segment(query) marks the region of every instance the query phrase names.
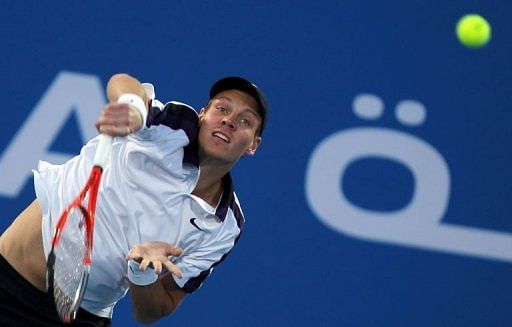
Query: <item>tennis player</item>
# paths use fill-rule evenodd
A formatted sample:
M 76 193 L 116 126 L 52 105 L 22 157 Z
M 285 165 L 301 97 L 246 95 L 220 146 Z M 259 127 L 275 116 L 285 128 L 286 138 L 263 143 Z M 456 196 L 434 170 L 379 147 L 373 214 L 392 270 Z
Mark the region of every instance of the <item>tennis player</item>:
M 96 123 L 100 132 L 115 136 L 109 164 L 103 174 L 97 207 L 91 270 L 86 292 L 75 325 L 110 326 L 114 305 L 130 290 L 136 320 L 149 324 L 172 313 L 189 293 L 196 291 L 213 270 L 230 252 L 239 238 L 243 227 L 244 219 L 229 172 L 242 156 L 253 156 L 260 144 L 267 113 L 267 103 L 260 89 L 244 78 L 230 77 L 219 80 L 210 88 L 210 101 L 198 114 L 190 106 L 177 102 L 162 103 L 155 99 L 154 87 L 125 74 L 117 74 L 110 79 L 107 86 L 108 103 Z M 0 238 L 0 325 L 49 326 L 61 325 L 51 296 L 46 293 L 46 261 L 55 224 L 63 208 L 78 194 L 91 168 L 98 138 L 94 138 L 83 147 L 80 154 L 62 165 L 41 162 L 34 172 L 34 181 L 37 199 L 22 212 Z

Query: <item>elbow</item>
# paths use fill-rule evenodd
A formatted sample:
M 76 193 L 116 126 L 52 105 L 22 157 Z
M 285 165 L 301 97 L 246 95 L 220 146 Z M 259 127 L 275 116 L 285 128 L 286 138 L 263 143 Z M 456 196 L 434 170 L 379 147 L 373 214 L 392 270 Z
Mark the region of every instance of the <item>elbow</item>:
M 139 96 L 147 103 L 147 96 L 139 80 L 125 73 L 119 73 L 112 76 L 109 80 L 107 84 L 107 95 L 108 99 L 112 102 L 117 101 L 118 97 L 125 93 L 131 93 L 135 94 Z
M 133 77 L 126 73 L 117 73 L 113 75 L 112 75 L 110 79 L 109 78 L 109 83 L 116 83 L 125 81 L 133 79 Z
M 147 315 L 143 315 L 135 314 L 135 320 L 140 323 L 142 324 L 149 325 L 154 323 L 159 320 L 159 318 L 151 317 Z

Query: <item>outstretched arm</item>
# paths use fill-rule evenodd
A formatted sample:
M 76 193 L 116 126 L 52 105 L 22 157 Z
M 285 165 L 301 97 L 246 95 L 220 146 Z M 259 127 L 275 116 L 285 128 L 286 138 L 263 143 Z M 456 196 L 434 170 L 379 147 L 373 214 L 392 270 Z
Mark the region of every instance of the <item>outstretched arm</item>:
M 114 136 L 124 136 L 136 131 L 142 127 L 143 121 L 141 109 L 147 116 L 148 106 L 148 98 L 140 82 L 135 78 L 127 74 L 116 74 L 111 77 L 107 85 L 107 96 L 109 103 L 103 109 L 96 123 L 96 127 L 100 133 L 104 133 Z M 122 101 L 120 97 L 125 94 L 130 94 L 138 96 L 142 101 L 141 106 L 144 107 L 138 110 L 135 106 Z
M 140 81 L 133 77 L 127 74 L 122 73 L 120 74 L 116 74 L 111 77 L 107 85 L 107 97 L 110 102 L 117 102 L 118 99 L 122 94 L 129 93 L 137 95 L 142 98 L 147 106 L 148 100 L 147 96 L 142 86 Z
M 172 276 L 173 274 L 178 278 L 182 278 L 182 272 L 174 265 L 169 261 L 168 256 L 177 256 L 181 255 L 182 250 L 163 242 L 149 242 L 136 245 L 132 248 L 126 258 L 129 262 L 129 269 L 130 291 L 134 310 L 135 318 L 139 321 L 145 323 L 152 323 L 174 312 L 184 298 L 186 294 L 175 282 Z M 157 277 L 164 268 L 169 271 Z M 144 285 L 149 282 L 150 284 Z

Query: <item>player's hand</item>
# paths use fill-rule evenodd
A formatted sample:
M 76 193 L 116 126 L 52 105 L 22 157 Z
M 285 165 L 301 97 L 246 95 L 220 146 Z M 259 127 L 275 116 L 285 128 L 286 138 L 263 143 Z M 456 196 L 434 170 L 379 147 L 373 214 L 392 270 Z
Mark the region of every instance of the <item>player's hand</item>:
M 178 267 L 171 263 L 168 257 L 171 256 L 179 257 L 182 253 L 182 248 L 174 247 L 166 243 L 157 241 L 150 242 L 134 245 L 125 258 L 127 260 L 134 260 L 140 263 L 139 269 L 144 271 L 149 267 L 153 268 L 156 274 L 161 274 L 163 267 L 164 267 L 180 280 L 184 276 Z
M 125 103 L 110 103 L 105 105 L 95 125 L 99 132 L 113 136 L 125 136 L 139 130 L 142 126 L 142 118 L 140 112 L 135 108 Z

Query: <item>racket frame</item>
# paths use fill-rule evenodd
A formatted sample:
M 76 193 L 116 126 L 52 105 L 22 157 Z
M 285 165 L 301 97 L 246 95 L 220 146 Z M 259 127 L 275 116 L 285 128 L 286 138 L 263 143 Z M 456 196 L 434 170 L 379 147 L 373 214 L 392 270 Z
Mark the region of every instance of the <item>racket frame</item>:
M 94 159 L 94 165 L 87 181 L 85 185 L 77 197 L 64 210 L 61 214 L 55 227 L 51 245 L 51 250 L 47 259 L 47 274 L 48 290 L 55 303 L 58 315 L 63 321 L 68 323 L 74 320 L 79 309 L 87 286 L 89 275 L 91 262 L 93 243 L 93 237 L 96 206 L 99 186 L 104 168 L 107 165 L 113 141 L 112 137 L 104 134 L 100 134 L 99 142 Z M 63 308 L 59 308 L 59 303 L 55 295 L 56 290 L 55 286 L 55 268 L 56 260 L 55 249 L 59 246 L 63 232 L 66 227 L 69 215 L 75 210 L 80 210 L 82 214 L 83 224 L 85 231 L 85 241 L 82 262 L 84 266 L 76 294 L 73 295 L 74 298 L 72 307 L 64 312 Z M 84 208 L 84 201 L 88 196 L 87 206 Z

